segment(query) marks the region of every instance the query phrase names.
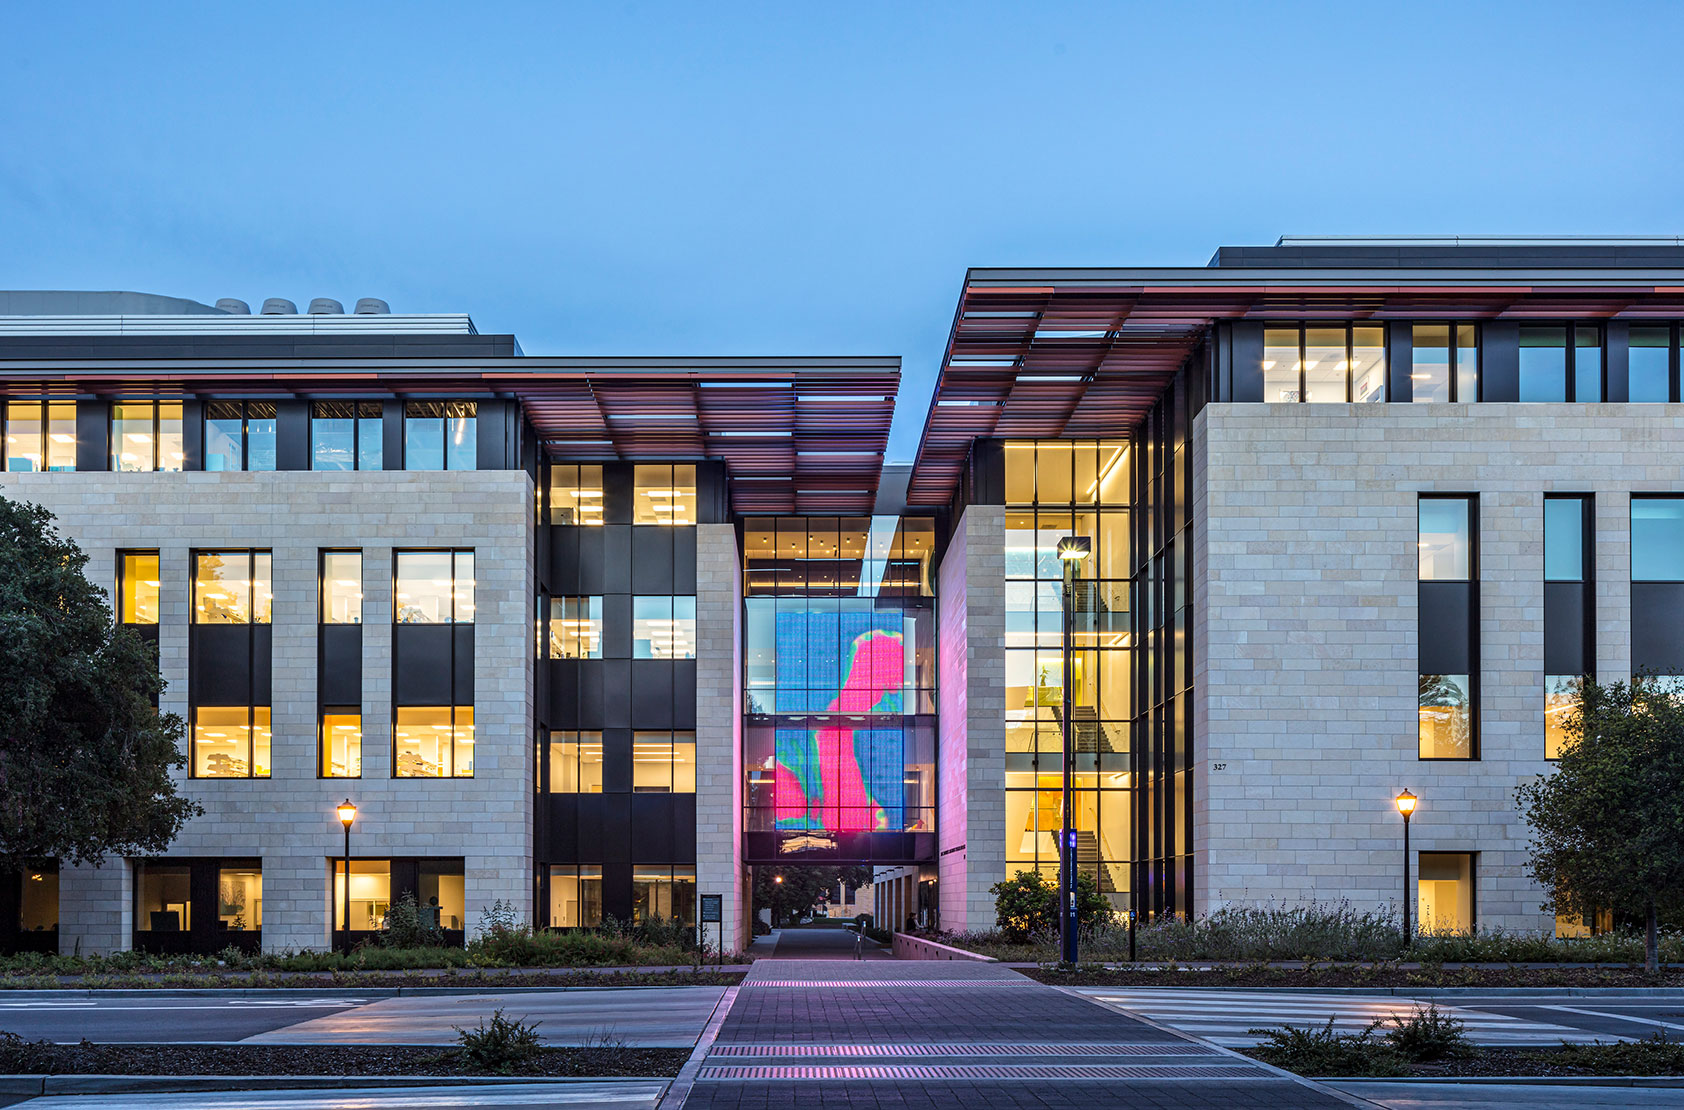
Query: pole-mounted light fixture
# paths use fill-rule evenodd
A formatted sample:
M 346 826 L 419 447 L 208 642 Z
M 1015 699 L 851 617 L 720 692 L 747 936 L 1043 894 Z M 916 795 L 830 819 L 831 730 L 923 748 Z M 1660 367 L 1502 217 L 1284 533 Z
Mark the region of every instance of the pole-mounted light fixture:
M 1409 833 L 1410 819 L 1417 807 L 1418 798 L 1405 788 L 1394 800 L 1397 809 L 1402 817 L 1404 825 L 1403 842 L 1403 900 L 1402 904 L 1403 946 L 1408 949 L 1412 940 L 1411 921 L 1410 873 Z
M 351 950 L 350 929 L 351 878 L 350 861 L 350 832 L 357 813 L 357 808 L 348 798 L 336 808 L 337 815 L 343 826 L 344 836 L 343 870 L 344 876 L 343 921 L 345 953 L 349 954 Z

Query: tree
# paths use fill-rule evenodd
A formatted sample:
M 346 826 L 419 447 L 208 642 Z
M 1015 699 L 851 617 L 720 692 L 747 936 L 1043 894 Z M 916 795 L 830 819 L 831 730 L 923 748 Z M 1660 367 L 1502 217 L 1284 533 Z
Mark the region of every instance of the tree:
M 43 508 L 0 498 L 0 868 L 23 868 L 31 861 L 54 857 L 72 863 L 96 861 L 108 854 L 145 855 L 163 853 L 189 818 L 203 812 L 195 803 L 178 796 L 168 771 L 185 763 L 179 747 L 184 727 L 179 715 L 159 713 L 152 702 L 162 688 L 154 647 L 115 624 L 104 594 L 84 577 L 86 555 L 54 529 L 52 515 Z
M 809 911 L 840 882 L 857 889 L 872 882 L 872 869 L 867 866 L 835 866 L 802 865 L 782 867 L 763 866 L 755 868 L 754 899 L 756 908 L 771 908 L 774 926 L 791 916 L 799 916 Z
M 1039 936 L 1055 935 L 1059 932 L 1058 887 L 1038 872 L 1020 870 L 1010 879 L 992 886 L 989 891 L 996 896 L 996 926 L 1011 940 L 1021 942 Z M 1079 930 L 1089 930 L 1098 925 L 1109 923 L 1114 913 L 1110 903 L 1100 891 L 1093 876 L 1085 872 L 1077 871 L 1077 917 Z
M 1646 921 L 1646 971 L 1659 972 L 1658 918 L 1684 910 L 1684 699 L 1653 677 L 1641 677 L 1632 684 L 1583 682 L 1580 709 L 1567 717 L 1563 747 L 1554 773 L 1516 787 L 1516 800 L 1533 834 L 1528 873 L 1550 893 L 1547 908 L 1576 916 L 1606 910 Z

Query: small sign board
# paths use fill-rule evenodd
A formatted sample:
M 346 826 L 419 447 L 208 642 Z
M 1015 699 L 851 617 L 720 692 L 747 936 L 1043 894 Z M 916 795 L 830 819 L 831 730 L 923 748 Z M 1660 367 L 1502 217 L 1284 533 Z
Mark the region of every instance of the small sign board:
M 723 896 L 717 894 L 709 895 L 705 894 L 700 896 L 700 923 L 722 923 L 722 904 Z

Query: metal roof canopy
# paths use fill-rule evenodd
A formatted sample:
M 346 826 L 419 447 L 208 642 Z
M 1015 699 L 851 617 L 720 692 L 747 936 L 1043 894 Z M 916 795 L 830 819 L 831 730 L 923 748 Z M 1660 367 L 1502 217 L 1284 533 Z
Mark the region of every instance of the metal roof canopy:
M 1567 319 L 1669 320 L 1684 315 L 1684 268 L 1567 267 L 1523 269 L 1269 268 L 1051 269 L 972 269 L 967 272 L 906 497 L 911 506 L 945 506 L 957 487 L 971 444 L 977 438 L 1121 437 L 1130 434 L 1216 321 L 1438 319 L 1442 320 Z
M 293 397 L 319 399 L 354 396 L 519 399 L 548 456 L 555 461 L 720 460 L 727 466 L 733 512 L 869 515 L 873 510 L 900 377 L 899 357 L 721 358 L 402 357 L 358 356 L 340 341 L 333 356 L 251 357 L 8 357 L 7 345 L 0 342 L 0 392 L 17 395 Z

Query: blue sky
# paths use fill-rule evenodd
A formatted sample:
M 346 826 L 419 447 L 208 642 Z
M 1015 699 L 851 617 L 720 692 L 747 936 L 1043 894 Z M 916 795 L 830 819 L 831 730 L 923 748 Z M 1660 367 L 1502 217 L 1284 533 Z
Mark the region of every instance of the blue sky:
M 160 3 L 7 4 L 0 12 L 0 288 L 136 289 L 204 300 L 384 296 L 399 311 L 470 311 L 482 331 L 514 331 L 530 354 L 902 354 L 906 369 L 890 456 L 912 454 L 966 266 L 1203 264 L 1217 244 L 1272 242 L 1278 234 L 1673 234 L 1684 232 L 1684 4 L 906 4 L 174 4 Z

